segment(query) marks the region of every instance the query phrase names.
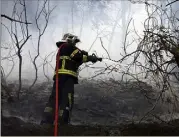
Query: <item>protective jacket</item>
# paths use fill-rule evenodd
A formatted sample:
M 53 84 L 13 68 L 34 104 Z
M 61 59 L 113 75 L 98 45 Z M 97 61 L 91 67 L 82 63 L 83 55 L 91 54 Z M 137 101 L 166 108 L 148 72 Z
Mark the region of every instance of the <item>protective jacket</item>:
M 81 50 L 76 47 L 71 45 L 68 43 L 61 43 L 59 46 L 59 43 L 57 43 L 58 47 L 62 46 L 60 50 L 60 59 L 55 61 L 59 61 L 58 74 L 61 75 L 65 75 L 70 76 L 74 78 L 76 82 L 74 83 L 77 84 L 78 82 L 78 69 L 81 64 L 85 62 L 87 62 L 88 58 L 88 56 L 84 54 Z M 56 67 L 55 69 L 55 75 L 56 73 Z M 54 79 L 55 81 L 55 77 L 54 75 Z M 56 58 L 57 60 L 57 55 Z
M 52 92 L 49 98 L 49 100 L 45 107 L 44 112 L 41 123 L 41 125 L 51 125 L 54 123 L 55 117 L 53 117 L 58 115 L 55 112 L 57 103 L 56 105 L 56 93 L 59 93 L 58 96 L 58 100 L 59 112 L 59 124 L 61 125 L 70 123 L 70 117 L 74 102 L 74 84 L 78 84 L 78 69 L 80 65 L 86 62 L 90 61 L 93 63 L 103 60 L 101 58 L 97 58 L 94 54 L 92 55 L 88 55 L 88 53 L 84 51 L 79 49 L 75 46 L 77 42 L 81 41 L 75 36 L 69 34 L 65 34 L 62 40 L 56 43 L 56 44 L 59 49 L 56 58 L 56 64 L 59 64 L 58 68 L 56 65 L 55 70 L 54 81 Z M 58 72 L 58 83 L 56 83 L 56 72 Z M 56 84 L 58 84 L 58 92 L 56 92 L 56 87 L 57 89 Z

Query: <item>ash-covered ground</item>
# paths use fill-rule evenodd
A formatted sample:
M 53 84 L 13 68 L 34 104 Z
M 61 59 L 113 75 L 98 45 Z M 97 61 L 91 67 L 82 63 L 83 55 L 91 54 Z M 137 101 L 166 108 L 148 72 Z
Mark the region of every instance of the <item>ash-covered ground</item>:
M 113 129 L 116 133 L 114 134 L 121 135 L 140 135 L 138 132 L 143 130 L 142 135 L 169 135 L 172 133 L 179 136 L 175 124 L 171 126 L 165 126 L 161 123 L 166 123 L 166 121 L 170 121 L 174 118 L 178 119 L 177 118 L 179 110 L 175 110 L 175 111 L 172 115 L 169 113 L 171 105 L 167 99 L 165 103 L 160 101 L 157 104 L 154 110 L 152 110 L 152 115 L 148 115 L 143 119 L 142 124 L 146 123 L 145 127 L 138 123 L 144 116 L 153 106 L 158 95 L 156 91 L 150 86 L 144 83 L 131 82 L 127 84 L 123 82 L 117 82 L 112 80 L 110 81 L 101 82 L 97 81 L 82 81 L 77 85 L 75 87 L 75 99 L 71 122 L 72 126 L 67 128 L 72 131 L 67 135 L 112 135 Z M 29 125 L 22 122 L 24 126 L 22 127 L 24 132 L 22 134 L 18 133 L 19 128 L 18 130 L 14 129 L 14 135 L 39 135 L 39 124 L 43 110 L 50 94 L 52 87 L 52 82 L 46 82 L 37 84 L 31 91 L 27 92 L 26 90 L 28 86 L 24 86 L 19 101 L 11 102 L 8 103 L 6 98 L 3 95 L 2 102 L 2 113 L 6 118 L 3 117 L 2 122 L 2 133 L 5 135 L 11 135 L 8 132 L 9 128 L 14 127 L 16 122 L 21 120 L 18 119 L 19 118 L 27 123 L 34 123 Z M 10 84 L 11 89 L 15 88 L 16 84 Z M 157 132 L 150 132 L 155 130 L 151 127 L 156 127 Z M 163 129 L 168 132 L 161 134 Z M 129 128 L 135 131 L 130 131 L 130 134 L 128 132 Z M 29 134 L 32 132 L 28 130 L 31 129 L 34 134 Z M 81 130 L 85 133 L 77 132 Z M 137 124 L 136 126 L 132 127 L 133 124 Z M 99 125 L 98 128 L 93 125 Z M 63 133 L 61 134 L 65 135 L 68 133 Z M 13 117 L 18 117 L 16 118 L 11 118 Z M 154 124 L 156 122 L 159 124 Z M 99 130 L 101 132 L 96 132 Z M 150 133 L 147 132 L 148 129 Z M 65 129 L 62 130 L 65 132 Z

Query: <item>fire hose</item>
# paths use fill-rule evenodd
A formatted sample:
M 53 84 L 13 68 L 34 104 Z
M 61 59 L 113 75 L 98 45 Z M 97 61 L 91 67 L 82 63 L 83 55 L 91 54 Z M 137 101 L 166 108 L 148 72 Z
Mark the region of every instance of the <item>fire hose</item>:
M 58 103 L 59 93 L 58 95 L 59 91 L 58 88 L 59 90 L 58 85 L 59 85 L 58 82 L 58 72 L 59 66 L 60 52 L 61 48 L 66 44 L 62 44 L 64 45 L 61 45 L 58 51 L 57 55 L 57 59 L 55 60 L 57 60 L 56 65 L 56 94 L 55 109 L 55 123 L 54 132 L 54 136 L 57 136 L 58 134 L 58 117 L 59 107 Z
M 56 94 L 55 109 L 55 123 L 54 132 L 54 136 L 57 136 L 58 134 L 58 119 L 59 107 L 58 103 L 59 95 L 59 86 L 58 88 L 59 84 L 59 81 L 58 83 L 59 77 L 58 79 L 59 74 L 58 76 L 59 63 L 60 55 L 60 51 L 63 46 L 65 46 L 65 44 L 64 44 L 60 46 L 58 51 L 56 61 L 57 59 L 56 66 Z M 98 61 L 102 61 L 102 58 L 98 58 L 93 52 L 92 56 L 94 56 L 97 60 Z

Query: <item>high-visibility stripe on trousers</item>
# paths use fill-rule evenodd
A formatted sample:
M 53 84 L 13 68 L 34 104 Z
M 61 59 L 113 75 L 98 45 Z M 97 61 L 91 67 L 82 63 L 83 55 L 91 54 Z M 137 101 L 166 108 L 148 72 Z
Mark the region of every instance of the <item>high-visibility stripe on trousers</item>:
M 70 122 L 71 112 L 73 107 L 74 99 L 74 79 L 69 76 L 60 76 L 59 79 L 59 124 L 69 124 Z M 55 114 L 55 90 L 56 86 L 55 82 L 54 82 L 52 91 L 43 113 L 43 117 L 41 123 L 42 124 L 53 124 L 54 122 Z

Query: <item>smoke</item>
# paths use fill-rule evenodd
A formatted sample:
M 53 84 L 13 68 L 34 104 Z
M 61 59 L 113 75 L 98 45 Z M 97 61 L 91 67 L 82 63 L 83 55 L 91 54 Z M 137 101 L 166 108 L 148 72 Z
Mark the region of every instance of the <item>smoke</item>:
M 45 69 L 46 74 L 52 79 L 55 65 L 55 59 L 56 47 L 55 42 L 60 40 L 63 34 L 68 32 L 73 33 L 80 36 L 82 42 L 78 45 L 81 49 L 89 51 L 90 54 L 96 51 L 97 55 L 100 56 L 107 57 L 106 53 L 102 47 L 99 38 L 100 36 L 103 40 L 104 46 L 109 51 L 111 58 L 117 60 L 122 57 L 118 54 L 122 51 L 121 47 L 123 46 L 128 22 L 132 18 L 136 28 L 138 29 L 138 33 L 142 35 L 142 23 L 148 15 L 145 12 L 145 4 L 132 4 L 128 1 L 108 1 L 100 0 L 78 1 L 69 0 L 67 1 L 63 0 L 58 1 L 54 0 L 55 1 L 50 1 L 50 8 L 56 7 L 50 17 L 49 23 L 45 33 L 42 37 L 41 41 L 40 50 L 40 56 L 37 63 L 39 68 L 39 80 L 45 79 L 43 72 L 43 68 L 44 58 L 49 54 L 50 55 L 48 59 L 49 63 L 46 64 Z M 27 15 L 29 22 L 32 22 L 33 24 L 29 26 L 30 32 L 32 36 L 23 49 L 23 78 L 28 79 L 33 79 L 35 75 L 34 72 L 34 68 L 29 55 L 29 51 L 30 51 L 32 58 L 37 54 L 37 38 L 38 34 L 37 29 L 35 23 L 35 16 L 38 4 L 37 5 L 37 1 L 26 1 L 27 7 Z M 13 1 L 2 1 L 2 12 L 7 15 L 11 16 L 12 12 L 13 5 Z M 80 72 L 80 76 L 87 78 L 94 74 L 96 69 L 87 68 Z M 16 57 L 15 61 L 16 63 L 12 74 L 10 75 L 9 79 L 17 79 L 18 73 L 18 61 Z M 4 34 L 2 38 L 3 43 L 11 43 L 10 38 L 5 28 L 1 30 Z M 6 75 L 11 68 L 8 60 L 2 62 Z M 101 67 L 105 67 L 105 63 L 111 64 L 111 61 L 104 60 L 104 62 L 99 62 L 92 66 Z M 130 35 L 127 41 L 131 42 L 134 36 Z M 137 44 L 134 44 L 130 50 L 136 49 Z M 41 23 L 42 27 L 44 21 L 42 18 Z M 6 54 L 4 51 L 1 56 L 5 56 Z M 120 77 L 119 75 L 115 75 L 116 79 Z M 3 20 L 4 23 L 7 23 L 8 21 Z M 104 75 L 104 77 L 109 77 L 108 75 Z M 128 28 L 131 29 L 132 25 Z

